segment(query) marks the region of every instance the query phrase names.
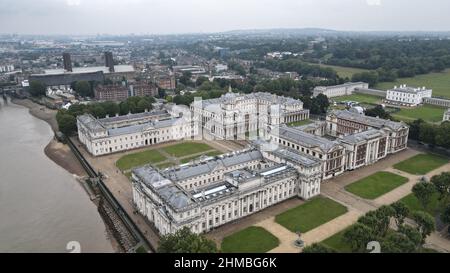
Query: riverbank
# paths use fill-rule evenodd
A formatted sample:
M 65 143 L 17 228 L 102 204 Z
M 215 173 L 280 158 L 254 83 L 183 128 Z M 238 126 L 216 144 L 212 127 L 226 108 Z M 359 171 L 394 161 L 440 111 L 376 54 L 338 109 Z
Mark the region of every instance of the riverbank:
M 87 174 L 82 166 L 68 146 L 61 143 L 53 139 L 49 143 L 44 149 L 44 152 L 48 158 L 49 158 L 58 165 L 70 173 L 82 177 L 87 175 Z M 48 123 L 54 132 L 58 132 L 58 125 L 56 119 L 56 115 L 57 111 L 49 109 L 46 107 L 35 103 L 28 99 L 12 99 L 11 102 L 15 104 L 23 106 L 29 109 L 29 113 L 33 116 L 44 121 Z

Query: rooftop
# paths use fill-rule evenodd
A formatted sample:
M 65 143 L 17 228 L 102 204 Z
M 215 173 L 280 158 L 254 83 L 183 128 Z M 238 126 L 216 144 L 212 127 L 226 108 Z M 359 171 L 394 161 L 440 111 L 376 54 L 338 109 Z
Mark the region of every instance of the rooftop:
M 372 127 L 380 129 L 384 127 L 386 127 L 397 130 L 408 126 L 405 123 L 401 122 L 396 122 L 375 117 L 372 117 L 357 113 L 348 111 L 349 110 L 333 110 L 327 115 L 334 115 L 342 119 L 353 121 L 360 123 L 365 124 Z
M 110 74 L 109 68 L 105 66 L 95 66 L 91 67 L 73 67 L 72 72 L 66 70 L 61 68 L 62 69 L 56 69 L 44 70 L 44 74 L 48 75 L 67 74 L 72 74 L 89 73 L 101 71 L 105 74 Z M 114 66 L 114 72 L 112 73 L 118 73 L 133 72 L 135 71 L 132 65 L 118 65 Z
M 302 146 L 310 148 L 319 148 L 323 151 L 327 151 L 339 145 L 336 141 L 332 141 L 322 137 L 307 133 L 297 128 L 293 127 L 293 128 L 283 125 L 278 128 L 278 133 L 280 137 L 287 139 Z

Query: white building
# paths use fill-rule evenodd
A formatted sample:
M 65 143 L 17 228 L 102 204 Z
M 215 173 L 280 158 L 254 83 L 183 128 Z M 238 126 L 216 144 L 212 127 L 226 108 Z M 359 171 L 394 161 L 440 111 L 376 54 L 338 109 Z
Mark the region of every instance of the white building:
M 293 197 L 308 199 L 320 193 L 320 162 L 316 159 L 300 155 L 288 149 L 278 149 L 268 152 L 262 152 L 256 148 L 241 151 L 206 159 L 200 162 L 159 171 L 148 165 L 132 171 L 133 202 L 140 213 L 153 223 L 162 236 L 187 226 L 195 233 L 201 233 L 262 210 L 273 205 Z
M 10 64 L 6 65 L 0 65 L 0 73 L 3 73 L 10 72 L 14 71 L 15 68 L 14 65 Z
M 443 119 L 443 121 L 449 121 L 450 119 L 450 107 L 448 110 L 444 112 Z
M 358 89 L 368 89 L 369 86 L 368 83 L 360 82 L 351 82 L 343 84 L 332 86 L 318 86 L 314 88 L 313 93 L 314 98 L 320 94 L 326 95 L 329 98 L 341 96 L 352 95 L 355 90 Z
M 199 101 L 194 101 L 191 105 L 191 109 L 194 119 L 198 120 L 205 133 L 218 139 L 246 139 L 248 136 L 265 135 L 270 125 L 275 125 L 289 123 L 304 120 L 309 118 L 309 110 L 303 109 L 303 102 L 290 98 L 261 92 L 246 94 L 231 93 L 231 87 L 229 92 L 219 98 Z
M 175 140 L 189 139 L 198 134 L 197 127 L 193 125 L 189 113 L 173 112 L 170 114 L 166 111 L 155 111 L 143 113 L 97 119 L 88 113 L 77 117 L 78 137 L 81 143 L 83 143 L 88 151 L 95 156 L 104 155 L 116 152 L 124 151 Z
M 218 72 L 227 71 L 228 69 L 228 65 L 224 64 L 219 64 L 215 65 L 215 71 Z
M 424 87 L 420 88 L 410 87 L 406 85 L 402 85 L 399 87 L 396 86 L 392 89 L 387 90 L 386 95 L 386 101 L 392 104 L 402 105 L 409 106 L 416 106 L 423 103 L 423 98 L 432 98 L 432 89 L 428 89 Z

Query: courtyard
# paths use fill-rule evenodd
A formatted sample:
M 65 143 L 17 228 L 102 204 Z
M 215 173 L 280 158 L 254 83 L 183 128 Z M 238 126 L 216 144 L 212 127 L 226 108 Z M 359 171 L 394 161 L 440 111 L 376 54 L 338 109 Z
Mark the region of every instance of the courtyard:
M 402 176 L 388 172 L 381 171 L 369 176 L 355 182 L 345 187 L 347 191 L 365 199 L 369 199 L 372 200 L 408 182 L 408 179 Z

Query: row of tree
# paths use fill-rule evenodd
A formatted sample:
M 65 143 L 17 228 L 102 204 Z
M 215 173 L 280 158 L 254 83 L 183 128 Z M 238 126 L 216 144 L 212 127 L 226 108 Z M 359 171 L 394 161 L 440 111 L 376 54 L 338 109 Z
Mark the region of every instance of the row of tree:
M 60 109 L 57 114 L 56 117 L 60 131 L 66 135 L 70 135 L 77 131 L 76 118 L 78 116 L 87 113 L 91 114 L 95 117 L 99 118 L 103 118 L 107 116 L 124 115 L 131 113 L 140 113 L 145 111 L 149 111 L 153 108 L 152 103 L 155 101 L 153 97 L 147 97 L 131 97 L 126 100 L 119 103 L 109 101 L 105 102 L 99 102 L 87 104 L 75 104 L 70 106 L 69 109 Z
M 443 147 L 450 150 L 450 122 L 447 121 L 440 124 L 439 125 L 428 123 L 421 119 L 418 119 L 408 124 L 410 125 L 409 138 L 423 142 L 431 145 L 432 146 L 438 146 Z

